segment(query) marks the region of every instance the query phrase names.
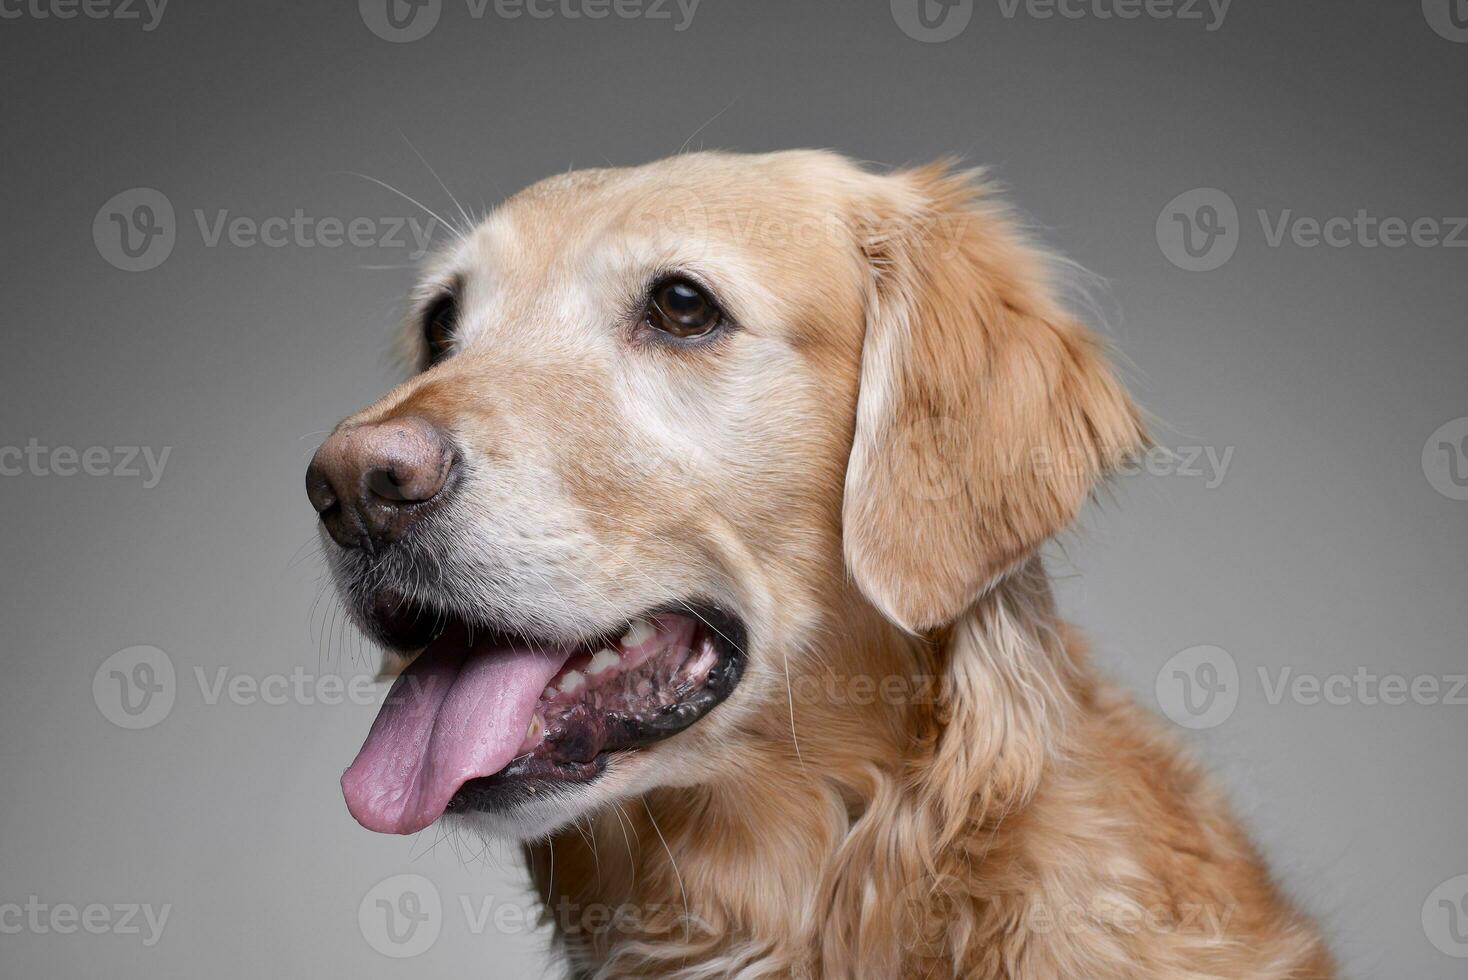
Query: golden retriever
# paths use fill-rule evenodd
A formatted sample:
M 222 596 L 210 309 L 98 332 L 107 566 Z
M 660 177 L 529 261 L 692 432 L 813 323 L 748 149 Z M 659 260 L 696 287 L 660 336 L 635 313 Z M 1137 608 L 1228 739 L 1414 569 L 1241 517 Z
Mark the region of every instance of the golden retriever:
M 1147 443 L 1141 418 L 1108 365 L 1102 343 L 1056 299 L 1057 263 L 1029 243 L 983 181 L 944 164 L 879 174 L 826 151 L 757 155 L 693 153 L 635 168 L 571 171 L 512 197 L 438 256 L 413 298 L 408 344 L 417 372 L 377 403 L 345 420 L 316 454 L 306 480 L 339 590 L 358 623 L 389 650 L 402 675 L 342 785 L 352 815 L 373 831 L 412 833 L 440 819 L 525 844 L 531 872 L 573 976 L 892 978 L 1325 978 L 1334 971 L 1316 928 L 1284 899 L 1222 799 L 1161 725 L 1093 671 L 1077 636 L 1058 618 L 1039 548 L 1071 521 L 1101 479 Z

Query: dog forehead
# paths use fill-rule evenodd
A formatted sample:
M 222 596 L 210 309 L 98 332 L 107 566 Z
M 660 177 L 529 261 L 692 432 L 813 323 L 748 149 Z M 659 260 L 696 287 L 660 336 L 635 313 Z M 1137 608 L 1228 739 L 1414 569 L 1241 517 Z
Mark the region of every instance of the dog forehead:
M 496 259 L 532 270 L 587 263 L 588 252 L 609 245 L 667 251 L 679 242 L 719 254 L 743 252 L 770 257 L 776 270 L 792 252 L 812 253 L 838 251 L 852 243 L 848 223 L 854 205 L 877 179 L 837 155 L 821 151 L 791 151 L 768 154 L 697 153 L 673 157 L 634 167 L 571 171 L 542 180 L 509 198 L 481 226 L 474 238 Z

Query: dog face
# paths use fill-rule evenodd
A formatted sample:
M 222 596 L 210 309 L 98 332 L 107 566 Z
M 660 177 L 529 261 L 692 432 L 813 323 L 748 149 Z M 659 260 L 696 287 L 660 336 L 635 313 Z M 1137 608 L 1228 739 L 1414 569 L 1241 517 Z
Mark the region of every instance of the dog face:
M 359 626 L 409 663 L 343 784 L 351 812 L 372 830 L 412 833 L 450 811 L 502 836 L 541 835 L 600 805 L 658 786 L 702 782 L 742 763 L 751 727 L 786 699 L 791 671 L 814 669 L 805 654 L 853 601 L 909 632 L 944 625 L 1069 518 L 1109 460 L 1139 443 L 1137 420 L 1087 336 L 1050 303 L 1040 263 L 968 181 L 939 169 L 876 176 L 830 154 L 799 152 L 756 157 L 696 154 L 633 169 L 578 172 L 547 180 L 515 196 L 441 257 L 416 292 L 407 333 L 417 375 L 339 427 L 315 458 L 307 481 L 338 587 Z

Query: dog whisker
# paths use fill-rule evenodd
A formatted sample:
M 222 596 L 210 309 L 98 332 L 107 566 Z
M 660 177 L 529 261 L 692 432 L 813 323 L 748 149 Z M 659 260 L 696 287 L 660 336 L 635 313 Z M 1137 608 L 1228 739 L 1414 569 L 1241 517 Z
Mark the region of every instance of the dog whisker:
M 463 233 L 469 232 L 474 227 L 474 222 L 455 196 L 437 172 L 418 149 L 400 129 L 399 134 L 448 196 L 458 210 L 464 221 Z
M 653 828 L 667 855 L 672 870 L 677 881 L 683 904 L 683 913 L 684 941 L 688 940 L 691 927 L 691 919 L 687 893 L 677 861 L 653 814 L 652 810 L 648 805 L 645 795 L 640 795 L 639 798 Z
M 455 225 L 416 199 L 386 182 L 372 176 L 353 171 L 340 171 L 340 173 L 361 178 L 379 186 L 393 193 L 412 204 L 418 207 L 431 217 L 435 219 L 458 238 L 463 238 L 462 233 L 458 232 Z

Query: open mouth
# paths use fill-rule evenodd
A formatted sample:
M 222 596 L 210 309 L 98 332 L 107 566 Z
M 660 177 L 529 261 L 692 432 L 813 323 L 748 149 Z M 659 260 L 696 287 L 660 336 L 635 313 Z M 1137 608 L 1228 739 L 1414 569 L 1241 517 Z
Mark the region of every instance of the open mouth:
M 381 631 L 400 649 L 424 648 L 396 681 L 359 754 L 341 780 L 351 814 L 368 830 L 406 835 L 425 828 L 446 812 L 504 809 L 601 776 L 611 758 L 668 737 L 692 725 L 728 696 L 738 682 L 743 663 L 744 631 L 737 618 L 705 605 L 651 611 L 615 629 L 569 645 L 510 633 L 421 609 L 396 609 Z

